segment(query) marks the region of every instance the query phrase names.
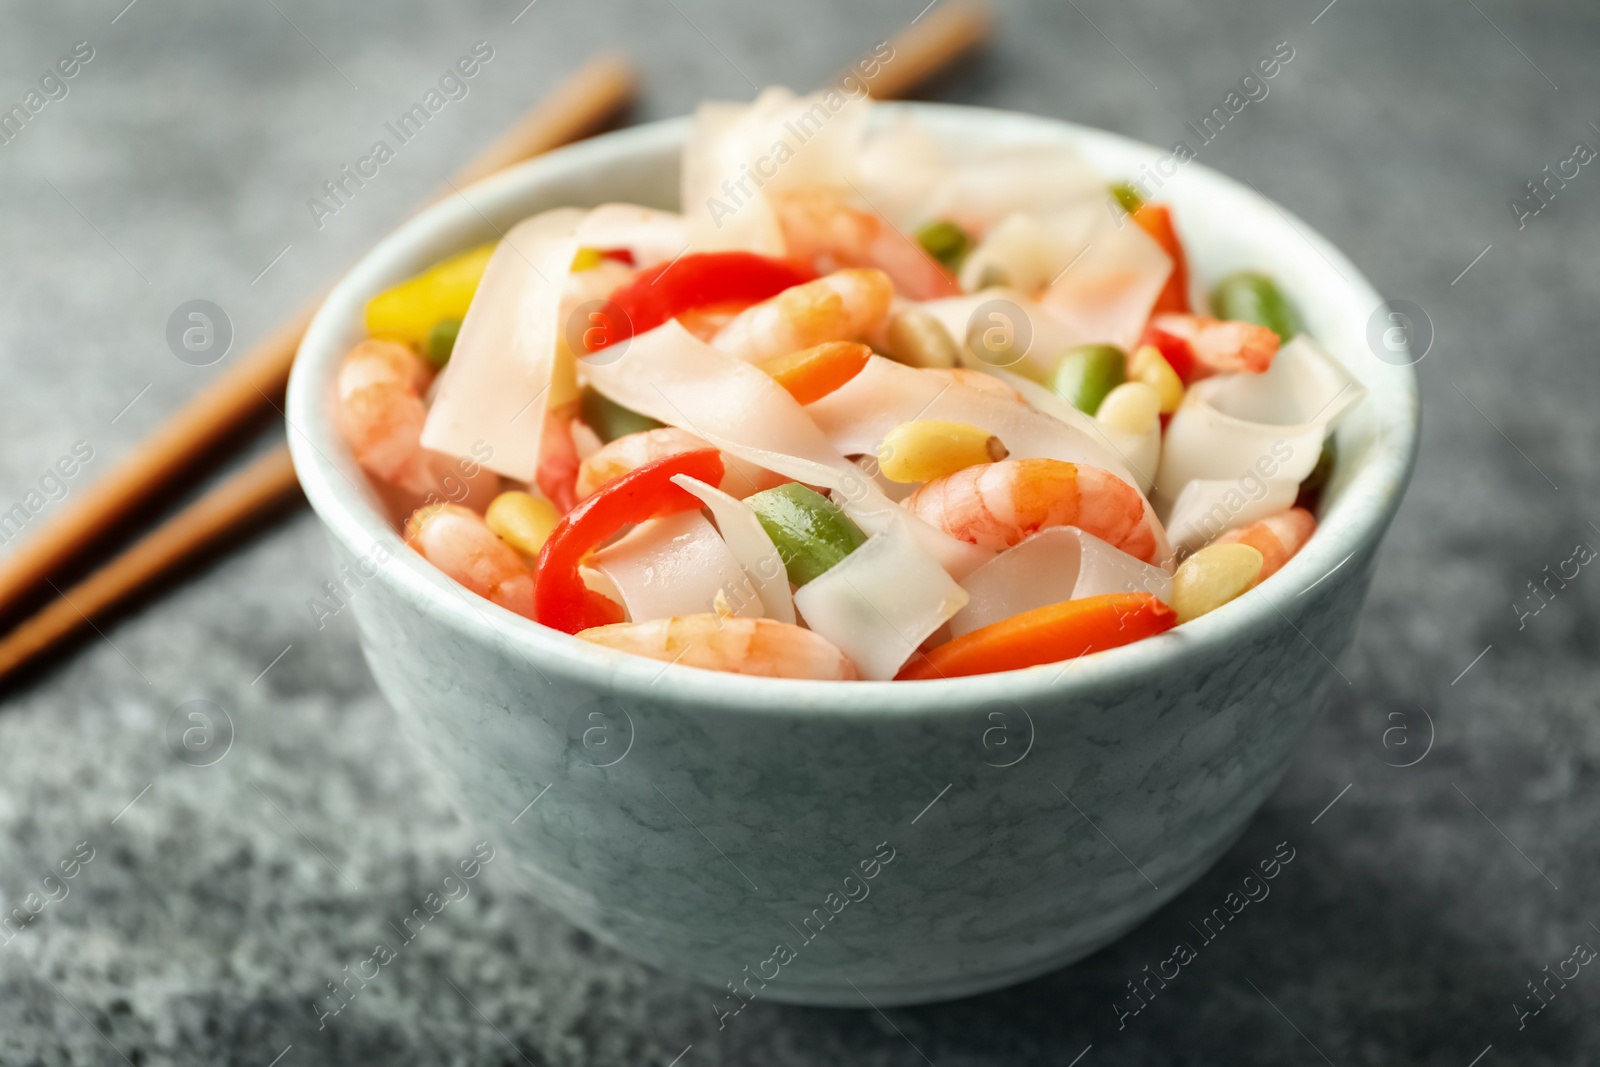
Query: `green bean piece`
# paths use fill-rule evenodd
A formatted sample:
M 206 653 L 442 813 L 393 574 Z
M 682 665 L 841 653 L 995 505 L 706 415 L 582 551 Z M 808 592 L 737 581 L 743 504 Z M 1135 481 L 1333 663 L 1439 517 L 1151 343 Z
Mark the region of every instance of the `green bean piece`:
M 1107 395 L 1117 386 L 1126 382 L 1126 354 L 1117 346 L 1106 344 L 1090 344 L 1076 347 L 1061 357 L 1051 374 L 1049 384 L 1053 391 L 1089 415 L 1094 415 Z
M 933 258 L 951 271 L 958 271 L 971 247 L 971 239 L 959 226 L 947 220 L 937 220 L 926 224 L 917 230 L 915 237 L 919 245 Z
M 785 563 L 789 580 L 796 586 L 803 586 L 833 567 L 867 540 L 866 534 L 831 501 L 799 483 L 787 484 L 746 497 L 745 503 L 751 507 Z
M 447 318 L 439 321 L 432 326 L 429 331 L 423 356 L 435 369 L 441 369 L 449 362 L 461 325 L 461 319 Z
M 1144 200 L 1131 183 L 1120 182 L 1113 184 L 1110 188 L 1111 195 L 1127 213 L 1131 214 L 1138 211 L 1144 205 Z
M 585 386 L 580 392 L 580 419 L 606 444 L 620 437 L 661 427 L 663 424 L 614 402 L 589 386 Z
M 1285 344 L 1302 329 L 1298 313 L 1271 278 L 1256 271 L 1240 271 L 1223 277 L 1214 288 L 1211 301 L 1214 315 L 1220 319 L 1249 322 L 1273 330 Z

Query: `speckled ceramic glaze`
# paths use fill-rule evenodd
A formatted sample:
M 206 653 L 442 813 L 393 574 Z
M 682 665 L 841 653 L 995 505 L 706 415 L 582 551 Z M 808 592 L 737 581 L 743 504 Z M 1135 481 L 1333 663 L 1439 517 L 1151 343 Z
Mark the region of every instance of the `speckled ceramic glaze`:
M 729 1026 L 750 997 L 859 1007 L 924 1001 L 992 989 L 1076 960 L 1118 937 L 1198 878 L 1223 852 L 1275 786 L 1338 675 L 1334 665 L 1351 640 L 1379 543 L 1410 474 L 1419 419 L 1413 372 L 1373 357 L 1365 335 L 1380 298 L 1334 247 L 1269 201 L 1197 164 L 1181 166 L 1158 195 L 1175 203 L 1195 272 L 1207 279 L 1246 265 L 1270 270 L 1303 309 L 1309 328 L 1371 391 L 1339 429 L 1340 462 L 1316 538 L 1262 589 L 1168 635 L 1061 666 L 944 682 L 827 684 L 732 677 L 623 656 L 540 627 L 464 592 L 404 547 L 331 426 L 332 382 L 341 353 L 361 336 L 361 305 L 372 293 L 545 207 L 623 200 L 675 207 L 677 153 L 688 125 L 680 120 L 624 131 L 556 153 L 485 182 L 415 219 L 371 253 L 334 291 L 306 336 L 290 387 L 289 418 L 296 469 L 343 562 L 385 560 L 352 600 L 369 664 L 405 731 L 438 769 L 465 816 L 510 857 L 527 890 L 623 952 L 709 983 L 708 1010 Z M 966 108 L 907 105 L 939 136 L 967 144 L 1022 140 L 1066 140 L 1109 176 L 1134 176 L 1165 153 L 1107 134 L 1042 119 Z

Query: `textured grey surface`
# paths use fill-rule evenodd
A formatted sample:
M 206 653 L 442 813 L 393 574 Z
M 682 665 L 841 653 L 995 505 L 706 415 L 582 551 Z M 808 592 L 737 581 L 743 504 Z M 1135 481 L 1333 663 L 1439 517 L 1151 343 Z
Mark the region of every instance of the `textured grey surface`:
M 1007 991 L 946 1005 L 875 1013 L 756 1006 L 718 1035 L 706 991 L 623 960 L 553 917 L 539 924 L 491 863 L 466 900 L 451 905 L 322 1032 L 308 1005 L 390 918 L 410 912 L 473 847 L 368 680 L 347 612 L 319 631 L 306 604 L 333 566 L 314 521 L 303 511 L 8 693 L 0 719 L 0 889 L 9 912 L 84 841 L 95 855 L 0 953 L 0 1063 L 152 1063 L 642 1063 L 707 1063 L 1070 1063 L 1176 1064 L 1396 1063 L 1571 1064 L 1596 1055 L 1598 978 L 1587 967 L 1520 1031 L 1513 1005 L 1595 931 L 1596 629 L 1600 590 L 1586 568 L 1520 629 L 1513 605 L 1597 530 L 1594 267 L 1596 175 L 1586 166 L 1520 232 L 1507 201 L 1580 140 L 1595 146 L 1597 12 L 1576 4 L 1532 10 L 1502 3 L 1117 4 L 1010 4 L 989 56 L 941 84 L 938 97 L 1053 114 L 1166 143 L 1209 109 L 1280 39 L 1297 57 L 1200 157 L 1290 206 L 1348 252 L 1381 289 L 1425 307 L 1438 335 L 1420 368 L 1428 407 L 1422 457 L 1330 706 L 1269 805 L 1213 872 L 1129 937 L 1079 965 Z M 18 101 L 56 59 L 87 38 L 96 56 L 0 155 L 0 238 L 7 260 L 0 315 L 0 505 L 10 506 L 80 439 L 95 450 L 72 493 L 217 372 L 174 360 L 162 336 L 171 309 L 196 296 L 216 300 L 248 341 L 334 277 L 448 171 L 593 47 L 622 43 L 639 53 L 649 87 L 641 118 L 682 113 L 704 94 L 748 95 L 750 78 L 806 85 L 907 22 L 921 4 L 761 9 L 733 3 L 541 1 L 513 24 L 520 2 L 329 8 L 140 0 L 116 19 L 121 3 L 7 7 L 0 42 L 0 102 Z M 497 52 L 474 86 L 319 232 L 303 202 L 479 38 Z M 1120 1032 L 1111 1005 L 1284 839 L 1299 851 L 1272 889 Z M 219 703 L 238 729 L 231 752 L 211 768 L 179 764 L 165 741 L 169 716 L 191 698 Z

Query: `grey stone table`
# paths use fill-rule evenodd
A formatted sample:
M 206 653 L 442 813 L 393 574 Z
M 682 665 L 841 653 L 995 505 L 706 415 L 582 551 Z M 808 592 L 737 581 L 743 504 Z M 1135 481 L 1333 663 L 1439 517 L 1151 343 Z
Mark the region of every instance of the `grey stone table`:
M 366 673 L 347 614 L 318 621 L 308 603 L 332 574 L 319 529 L 303 510 L 87 640 L 7 693 L 0 714 L 0 911 L 43 905 L 27 930 L 0 933 L 0 1064 L 274 1064 L 907 1064 L 1572 1064 L 1600 1058 L 1600 975 L 1585 967 L 1526 1019 L 1528 982 L 1547 978 L 1582 940 L 1597 944 L 1600 578 L 1585 572 L 1535 601 L 1528 590 L 1600 533 L 1595 273 L 1600 171 L 1569 161 L 1577 143 L 1600 147 L 1600 10 L 1486 0 L 1188 3 L 1029 0 L 1005 5 L 995 46 L 930 90 L 935 98 L 1039 111 L 1170 144 L 1221 101 L 1256 60 L 1287 40 L 1295 58 L 1200 154 L 1290 206 L 1349 252 L 1387 294 L 1419 304 L 1437 334 L 1421 366 L 1428 420 L 1418 475 L 1383 556 L 1362 629 L 1330 707 L 1261 817 L 1210 875 L 1122 942 L 1069 969 L 987 997 L 886 1013 L 757 1006 L 719 1034 L 706 991 L 620 958 L 487 874 L 321 1029 L 310 1004 L 472 849 L 476 836 L 456 819 L 394 728 Z M 639 57 L 648 85 L 637 119 L 682 114 L 704 95 L 749 97 L 751 80 L 807 86 L 907 23 L 925 2 L 756 6 L 724 0 L 500 0 L 372 5 L 99 0 L 8 7 L 0 17 L 0 104 L 9 109 L 85 41 L 28 125 L 0 147 L 0 512 L 31 493 L 70 498 L 221 369 L 180 363 L 163 338 L 173 308 L 201 297 L 225 308 L 242 346 L 335 277 L 448 171 L 593 49 L 620 44 Z M 335 215 L 314 220 L 305 201 L 479 40 L 494 56 L 458 99 Z M 1274 887 L 1120 1030 L 1114 1004 L 1283 840 L 1297 853 Z M 210 767 L 180 763 L 169 744 L 199 699 L 225 709 L 236 734 L 226 757 Z M 1564 170 L 1537 201 L 1524 184 Z

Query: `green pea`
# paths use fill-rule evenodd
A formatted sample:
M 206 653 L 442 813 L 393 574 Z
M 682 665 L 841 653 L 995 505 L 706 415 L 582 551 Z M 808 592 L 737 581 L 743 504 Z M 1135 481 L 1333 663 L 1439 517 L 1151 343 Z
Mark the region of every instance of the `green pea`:
M 1126 355 L 1119 347 L 1107 344 L 1089 344 L 1071 349 L 1058 361 L 1050 376 L 1049 384 L 1053 391 L 1087 414 L 1093 415 L 1112 389 L 1126 381 Z
M 1290 340 L 1302 329 L 1298 313 L 1271 278 L 1259 272 L 1240 271 L 1226 276 L 1218 282 L 1213 291 L 1211 300 L 1213 313 L 1220 319 L 1249 322 L 1273 330 L 1283 343 Z
M 1121 182 L 1113 184 L 1110 188 L 1111 195 L 1127 213 L 1131 214 L 1138 211 L 1144 205 L 1144 200 L 1131 183 Z
M 461 326 L 461 319 L 447 318 L 436 322 L 429 330 L 423 355 L 426 360 L 437 369 L 442 369 L 449 360 Z
M 745 503 L 751 507 L 784 561 L 790 583 L 802 586 L 822 575 L 866 541 L 867 535 L 831 501 L 799 483 L 787 484 L 746 497 Z
M 620 437 L 661 427 L 663 424 L 614 402 L 589 386 L 585 386 L 580 393 L 580 418 L 603 442 L 608 443 Z
M 930 256 L 950 270 L 955 271 L 959 269 L 971 247 L 971 239 L 959 226 L 947 220 L 937 220 L 926 224 L 917 230 L 915 237 L 918 243 Z

